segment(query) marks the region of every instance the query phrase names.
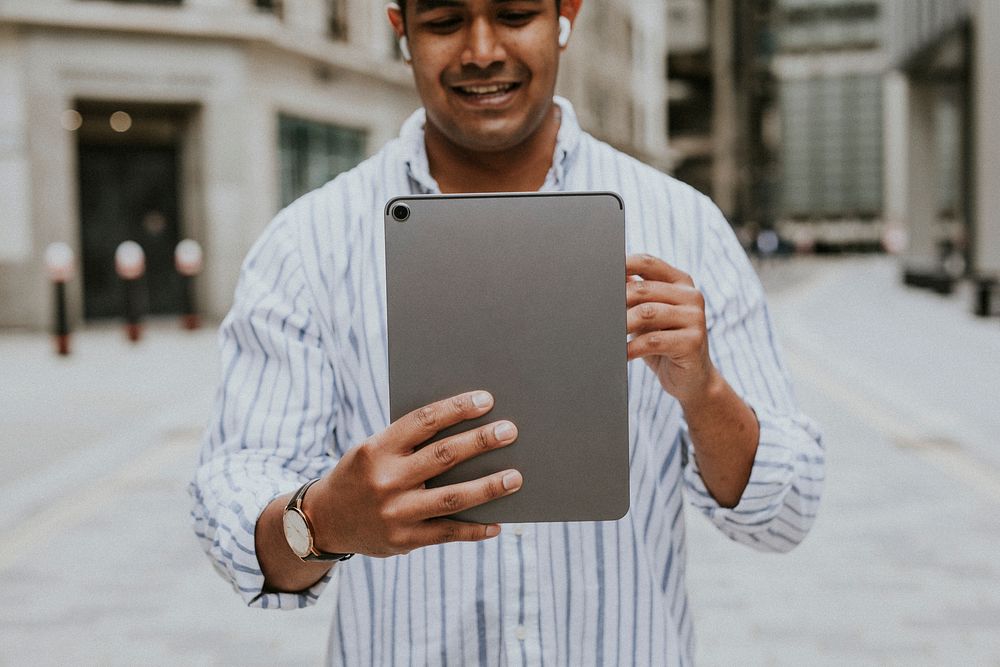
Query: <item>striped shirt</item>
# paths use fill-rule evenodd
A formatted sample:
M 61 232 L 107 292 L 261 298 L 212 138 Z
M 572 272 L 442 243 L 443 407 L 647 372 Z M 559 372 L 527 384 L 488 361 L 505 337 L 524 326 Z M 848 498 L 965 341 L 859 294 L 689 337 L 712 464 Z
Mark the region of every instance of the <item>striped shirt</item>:
M 761 286 L 724 217 L 706 196 L 584 134 L 569 103 L 557 97 L 562 117 L 553 162 L 542 191 L 617 191 L 625 200 L 628 253 L 652 253 L 692 275 L 705 297 L 711 357 L 725 378 L 757 413 L 761 436 L 748 486 L 735 509 L 721 508 L 708 492 L 698 469 L 682 411 L 642 360 L 628 366 L 631 510 L 620 521 L 508 525 L 496 540 L 429 547 L 386 560 L 360 556 L 338 565 L 310 590 L 298 594 L 265 592 L 253 541 L 256 518 L 272 499 L 330 471 L 348 449 L 388 426 L 388 405 L 382 208 L 392 196 L 440 192 L 429 171 L 423 136 L 425 113 L 415 112 L 397 137 L 372 158 L 282 210 L 255 245 L 244 263 L 233 306 L 220 331 L 223 377 L 191 490 L 195 532 L 215 565 L 251 607 L 290 609 L 312 604 L 326 587 L 338 599 L 329 637 L 328 663 L 350 665 L 630 665 L 691 664 L 694 635 L 685 584 L 686 555 L 683 498 L 687 499 L 728 537 L 762 551 L 787 551 L 802 540 L 816 516 L 824 473 L 824 454 L 818 429 L 797 409 L 771 326 Z

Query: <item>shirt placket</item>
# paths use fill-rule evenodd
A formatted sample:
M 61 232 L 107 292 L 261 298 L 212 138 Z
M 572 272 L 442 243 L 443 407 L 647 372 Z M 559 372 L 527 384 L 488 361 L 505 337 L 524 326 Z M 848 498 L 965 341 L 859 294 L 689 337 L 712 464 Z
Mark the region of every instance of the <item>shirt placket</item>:
M 539 665 L 541 660 L 541 638 L 539 632 L 539 598 L 536 583 L 538 579 L 537 567 L 536 528 L 530 524 L 510 524 L 504 528 L 502 540 L 504 579 L 503 633 L 507 665 Z

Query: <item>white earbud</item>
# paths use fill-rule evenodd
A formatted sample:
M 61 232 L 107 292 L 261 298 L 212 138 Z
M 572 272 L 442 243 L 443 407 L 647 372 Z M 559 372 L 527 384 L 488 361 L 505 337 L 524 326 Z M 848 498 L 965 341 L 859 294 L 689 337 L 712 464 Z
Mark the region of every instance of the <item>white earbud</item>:
M 561 48 L 565 48 L 568 44 L 572 30 L 572 25 L 570 19 L 565 16 L 560 16 L 559 21 L 559 30 L 558 43 Z
M 398 46 L 404 61 L 408 63 L 412 61 L 412 58 L 408 43 L 408 38 L 404 35 L 398 39 Z M 397 2 L 388 2 L 385 7 L 387 12 L 397 12 L 402 13 L 402 10 L 400 6 Z

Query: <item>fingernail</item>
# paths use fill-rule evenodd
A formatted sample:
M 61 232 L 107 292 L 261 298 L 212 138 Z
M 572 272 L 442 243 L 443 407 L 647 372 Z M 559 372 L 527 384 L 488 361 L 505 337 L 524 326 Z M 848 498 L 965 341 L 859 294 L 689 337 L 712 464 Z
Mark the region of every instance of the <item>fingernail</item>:
M 473 395 L 472 400 L 475 407 L 481 408 L 489 406 L 491 401 L 491 395 L 485 392 L 477 392 Z
M 497 536 L 500 532 L 500 525 L 491 525 L 486 527 L 486 533 L 487 537 L 493 537 Z
M 522 477 L 520 473 L 516 471 L 512 471 L 505 474 L 502 479 L 503 487 L 508 491 L 514 490 L 520 487 L 522 483 Z
M 500 441 L 505 441 L 510 439 L 514 436 L 515 430 L 513 425 L 508 422 L 502 422 L 495 427 L 494 433 L 496 438 Z

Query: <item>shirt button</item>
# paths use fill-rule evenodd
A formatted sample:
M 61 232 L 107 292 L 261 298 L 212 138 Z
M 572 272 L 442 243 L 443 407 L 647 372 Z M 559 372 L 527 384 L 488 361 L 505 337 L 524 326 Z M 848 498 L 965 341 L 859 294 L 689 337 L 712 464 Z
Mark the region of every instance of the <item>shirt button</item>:
M 513 531 L 514 535 L 519 537 L 523 535 L 524 533 L 524 528 L 522 525 L 518 524 L 514 527 Z
M 515 631 L 515 635 L 518 640 L 523 641 L 526 639 L 527 633 L 526 628 L 522 625 L 518 625 Z

